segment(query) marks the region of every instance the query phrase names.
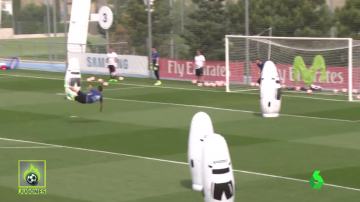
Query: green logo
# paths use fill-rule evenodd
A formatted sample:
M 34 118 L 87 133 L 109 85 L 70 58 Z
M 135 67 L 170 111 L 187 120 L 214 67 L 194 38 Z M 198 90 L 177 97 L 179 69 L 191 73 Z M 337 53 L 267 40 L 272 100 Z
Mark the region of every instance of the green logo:
M 46 194 L 46 161 L 44 160 L 19 160 L 18 165 L 18 194 L 25 195 L 41 195 Z
M 326 66 L 324 58 L 320 55 L 316 55 L 310 68 L 307 68 L 306 64 L 301 56 L 296 56 L 294 60 L 293 67 L 293 77 L 297 82 L 298 80 L 300 75 L 305 84 L 309 86 L 315 81 L 315 79 L 316 73 L 319 69 L 321 74 L 320 77 L 320 81 L 326 81 Z
M 310 180 L 310 184 L 313 189 L 321 189 L 322 185 L 323 187 L 324 182 L 323 178 L 320 176 L 320 172 L 319 170 L 315 170 L 313 173 L 312 178 Z

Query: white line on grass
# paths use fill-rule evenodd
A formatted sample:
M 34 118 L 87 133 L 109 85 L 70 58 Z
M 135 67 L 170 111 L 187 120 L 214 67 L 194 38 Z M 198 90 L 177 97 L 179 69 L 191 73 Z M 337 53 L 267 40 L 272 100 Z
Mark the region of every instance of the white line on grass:
M 188 107 L 195 108 L 199 108 L 224 111 L 238 112 L 254 114 L 261 114 L 260 112 L 245 110 L 235 109 L 223 108 L 206 106 L 196 105 L 183 104 L 173 103 L 161 102 L 151 101 L 137 100 L 129 99 L 115 98 L 111 98 L 107 97 L 104 99 L 122 101 L 126 102 L 130 102 L 148 104 L 168 105 L 173 106 Z M 304 118 L 322 120 L 334 121 L 347 122 L 355 123 L 359 121 L 360 120 L 358 120 L 336 119 L 332 118 L 314 117 L 301 115 L 285 114 L 281 113 L 280 116 L 294 117 L 299 118 Z
M 285 97 L 299 98 L 303 98 L 307 99 L 316 100 L 331 101 L 336 102 L 350 102 L 347 100 L 331 99 L 329 98 L 321 98 L 309 97 L 311 96 L 307 97 L 301 96 L 292 95 L 290 96 L 286 95 Z M 357 102 L 352 102 L 355 103 Z
M 137 86 L 142 87 L 157 88 L 170 89 L 179 90 L 196 91 L 209 92 L 222 93 L 226 93 L 225 91 L 215 90 L 202 89 L 198 89 L 194 88 L 195 89 L 185 88 L 175 87 L 157 86 L 153 86 L 137 84 L 121 83 L 118 84 L 121 85 Z M 327 98 L 323 98 L 311 97 L 311 95 L 304 96 L 300 96 L 304 93 L 295 92 L 291 92 L 291 93 L 296 94 L 294 93 L 301 94 L 299 95 L 281 95 L 285 97 L 298 98 L 308 99 L 317 100 L 331 101 L 338 102 L 350 102 L 346 100 L 335 99 Z M 257 95 L 259 94 L 257 93 L 251 93 L 251 91 L 259 91 L 259 89 L 245 89 L 241 90 L 238 90 L 230 92 L 231 93 L 236 94 L 236 93 L 240 94 Z M 290 91 L 285 91 L 289 93 Z
M 285 97 L 298 98 L 302 98 L 306 99 L 319 100 L 327 101 L 340 102 L 350 102 L 347 100 L 334 99 L 328 98 L 323 98 L 311 97 L 311 95 L 306 96 L 296 95 L 281 95 Z M 258 95 L 258 93 L 241 93 L 243 94 L 247 94 Z M 293 92 L 294 94 L 297 92 Z M 358 102 L 354 102 L 352 103 L 356 103 Z M 299 92 L 298 94 L 300 94 Z
M 239 93 L 246 92 L 255 91 L 259 91 L 259 89 L 245 89 L 243 90 L 238 90 L 235 92 L 241 92 Z M 242 94 L 247 94 L 245 93 L 244 93 Z M 254 94 L 253 92 L 252 94 Z
M 113 152 L 84 148 L 76 147 L 61 145 L 45 143 L 32 141 L 15 139 L 4 138 L 0 138 L 0 140 L 14 142 L 28 143 L 42 145 L 50 147 L 54 147 L 61 148 L 76 150 L 90 152 L 105 154 L 117 156 L 122 156 L 141 159 L 169 163 L 181 165 L 188 165 L 188 163 L 184 162 L 169 160 L 157 158 L 149 157 L 142 156 L 129 154 Z M 301 179 L 268 174 L 264 173 L 249 171 L 234 169 L 234 172 L 238 173 L 242 173 L 254 175 L 267 177 L 286 180 L 300 182 L 309 183 L 309 181 Z M 349 190 L 356 191 L 360 191 L 360 189 L 351 187 L 343 186 L 332 184 L 325 183 L 324 185 L 327 186 L 332 187 Z
M 118 83 L 118 85 L 122 85 L 137 86 L 142 87 L 157 88 L 170 89 L 179 90 L 196 91 L 209 92 L 222 93 L 226 93 L 224 89 L 223 91 L 217 90 L 211 90 L 196 88 L 185 88 L 175 87 L 159 86 L 145 85 L 126 83 Z M 285 95 L 282 96 L 286 97 L 299 98 L 317 100 L 329 101 L 342 102 L 350 102 L 346 100 L 333 99 L 327 98 L 320 98 L 308 96 Z M 63 80 L 62 78 L 46 77 L 35 76 L 25 75 L 5 74 L 0 74 L 0 76 L 20 77 L 25 78 L 48 79 L 46 80 Z M 244 94 L 257 95 L 257 93 L 245 92 L 239 92 L 239 94 Z M 353 102 L 356 103 L 360 103 L 360 102 Z
M 152 104 L 164 105 L 177 106 L 184 107 L 199 108 L 215 110 L 224 111 L 237 112 L 262 115 L 261 114 L 260 112 L 244 110 L 235 109 L 223 108 L 206 106 L 196 105 L 182 104 L 176 103 L 172 103 L 160 102 L 152 101 L 136 100 L 130 99 L 114 98 L 106 97 L 103 99 L 118 101 L 131 102 L 135 103 Z M 334 121 L 345 122 L 356 123 L 360 122 L 360 120 L 356 120 L 338 119 L 331 118 L 317 117 L 306 116 L 302 115 L 284 114 L 283 113 L 279 115 L 282 116 L 292 117 L 299 118 L 312 119 L 321 120 Z M 56 95 L 62 96 L 66 94 L 62 93 L 56 93 Z
M 224 91 L 217 90 L 213 90 L 197 88 L 189 88 L 175 87 L 163 86 L 164 84 L 161 86 L 146 85 L 140 84 L 124 83 L 116 83 L 119 85 L 132 86 L 148 88 L 155 88 L 168 89 L 179 90 L 196 91 L 210 92 L 223 93 L 227 93 L 223 90 Z
M 8 74 L 0 74 L 0 76 L 16 77 L 25 78 L 33 78 L 38 79 L 53 80 L 63 80 L 65 79 L 50 77 L 44 77 L 36 76 L 24 75 Z
M 188 88 L 176 87 L 162 86 L 158 86 L 144 85 L 140 84 L 122 83 L 117 83 L 120 85 L 138 86 L 141 87 L 158 88 L 166 89 L 179 90 L 196 91 L 209 92 L 222 93 L 226 93 L 225 90 L 226 89 L 218 90 L 214 90 L 199 88 Z M 238 90 L 235 92 L 242 92 L 253 91 L 260 90 L 258 89 L 244 89 L 242 90 Z
M 337 93 L 333 93 L 326 91 L 315 91 L 316 94 L 319 95 L 335 96 L 337 96 L 347 97 L 348 96 L 346 92 L 346 94 L 340 93 L 342 92 Z M 305 91 L 298 91 L 288 90 L 284 90 L 284 92 L 295 94 L 309 94 Z
M 107 98 L 105 99 L 116 100 L 131 102 L 145 103 L 156 104 L 161 104 L 177 106 L 189 107 L 200 108 L 212 109 L 217 110 L 228 111 L 239 112 L 248 113 L 259 114 L 259 112 L 242 110 L 232 109 L 221 108 L 205 106 L 193 105 L 179 104 L 173 103 L 155 102 L 151 101 L 133 100 L 128 99 L 112 98 Z M 280 114 L 283 116 L 302 118 L 306 118 L 322 120 L 338 121 L 355 123 L 360 121 L 360 120 L 353 120 L 339 119 L 329 118 L 315 117 L 300 115 L 284 114 Z M 202 89 L 190 89 L 184 88 L 164 87 L 160 87 L 144 85 L 128 84 L 122 84 L 118 83 L 121 85 L 129 85 L 141 87 L 146 87 L 167 88 L 171 89 L 192 90 L 200 90 Z M 48 79 L 53 80 L 63 80 L 61 79 L 56 78 L 38 77 L 34 76 L 14 75 L 0 74 L 1 75 L 30 78 Z M 318 98 L 309 97 L 295 96 L 287 96 L 290 97 L 295 97 L 312 99 L 321 100 L 332 101 L 347 102 L 349 101 L 332 99 Z M 64 94 L 57 93 L 57 95 L 62 95 Z M 216 92 L 223 92 L 221 91 L 213 91 Z M 248 94 L 255 94 L 253 93 L 245 93 Z M 209 90 L 201 90 L 203 91 L 207 91 Z
M 106 91 L 112 91 L 121 90 L 119 91 L 124 90 L 135 89 L 139 89 L 148 88 L 152 86 L 143 86 L 145 87 L 137 86 L 133 86 L 135 87 L 130 87 L 116 88 L 107 88 Z
M 59 148 L 59 146 L 3 146 L 5 147 L 0 147 L 0 149 L 42 149 L 55 148 Z
M 194 88 L 186 88 L 176 87 L 158 86 L 154 86 L 138 84 L 122 83 L 117 83 L 120 85 L 138 86 L 141 87 L 158 88 L 169 89 L 179 90 L 196 91 L 209 92 L 222 93 L 226 93 L 225 91 L 215 90 L 204 89 Z M 327 98 L 321 98 L 311 97 L 311 95 L 306 96 L 296 95 L 282 95 L 285 97 L 300 98 L 318 100 L 330 101 L 341 102 L 350 102 L 346 100 L 333 99 Z M 257 91 L 260 89 L 256 88 L 254 89 L 250 89 L 238 90 L 230 92 L 230 93 L 234 93 L 254 95 L 258 95 L 258 93 L 252 93 L 249 91 Z M 286 91 L 286 92 L 290 92 L 294 94 L 296 93 L 299 94 L 303 94 L 305 93 L 297 92 Z
M 177 87 L 159 86 L 148 85 L 136 84 L 126 83 L 120 82 L 122 83 L 115 83 L 118 85 L 133 86 L 137 87 L 152 88 L 158 88 L 169 89 L 180 90 L 197 91 L 212 92 L 223 93 L 227 93 L 224 91 L 216 90 L 212 90 L 196 88 L 185 88 Z M 49 77 L 45 77 L 26 75 L 7 74 L 0 74 L 0 76 L 16 77 L 25 78 L 31 78 L 49 80 L 63 80 L 65 79 L 59 78 Z M 83 81 L 85 81 L 84 79 Z

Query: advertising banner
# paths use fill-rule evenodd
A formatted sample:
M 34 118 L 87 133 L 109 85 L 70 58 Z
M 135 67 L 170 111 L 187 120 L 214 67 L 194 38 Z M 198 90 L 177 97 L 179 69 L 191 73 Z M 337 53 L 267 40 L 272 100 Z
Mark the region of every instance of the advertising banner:
M 117 72 L 121 75 L 126 76 L 145 77 L 149 76 L 148 64 L 148 60 L 146 56 L 124 55 L 119 55 L 118 58 L 119 60 L 117 68 Z M 80 60 L 81 72 L 85 73 L 102 74 L 109 74 L 106 63 L 106 54 L 97 54 L 87 53 L 81 56 L 80 55 Z
M 342 67 L 328 66 L 322 71 L 310 71 L 309 68 L 305 69 L 297 75 L 297 79 L 295 79 L 293 64 L 276 64 L 279 74 L 281 78 L 281 82 L 287 86 L 305 86 L 304 79 L 305 77 L 305 73 L 309 73 L 313 80 L 312 84 L 320 86 L 323 88 L 332 89 L 348 88 L 348 71 L 347 67 Z M 194 61 L 190 60 L 178 60 L 163 58 L 160 61 L 160 74 L 162 79 L 187 80 L 191 80 L 196 79 L 195 72 Z M 206 65 L 204 69 L 204 81 L 225 81 L 226 72 L 225 65 L 225 61 L 206 61 Z M 244 69 L 245 63 L 243 62 L 232 61 L 230 64 L 230 83 L 244 83 Z M 255 63 L 250 63 L 250 71 L 252 82 L 256 82 L 260 76 L 260 71 Z M 360 89 L 360 81 L 357 80 L 355 76 L 360 72 L 359 68 L 354 68 L 353 73 L 354 77 L 353 82 L 354 89 Z

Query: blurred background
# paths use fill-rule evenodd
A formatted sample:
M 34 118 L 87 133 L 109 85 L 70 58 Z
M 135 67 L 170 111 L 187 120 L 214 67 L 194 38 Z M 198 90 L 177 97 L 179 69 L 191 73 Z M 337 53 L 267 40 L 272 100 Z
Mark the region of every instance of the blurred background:
M 120 54 L 149 55 L 148 49 L 149 39 L 152 43 L 152 46 L 158 49 L 162 57 L 174 59 L 192 59 L 197 49 L 203 50 L 208 60 L 224 60 L 224 35 L 229 34 L 276 36 L 347 37 L 360 38 L 360 0 L 290 0 L 284 1 L 262 0 L 149 0 L 151 19 L 149 20 L 147 5 L 147 0 L 92 0 L 92 12 L 95 13 L 101 6 L 106 5 L 110 7 L 114 14 L 114 24 L 108 31 L 108 38 L 105 31 L 99 27 L 97 22 L 90 22 L 89 31 L 90 35 L 87 43 L 88 52 L 97 53 L 105 53 L 108 46 L 111 46 Z M 67 27 L 71 11 L 71 0 L 0 0 L 1 9 L 0 26 L 0 58 L 20 56 L 24 59 L 55 61 L 65 61 L 65 48 Z M 149 26 L 151 26 L 151 35 L 149 35 Z

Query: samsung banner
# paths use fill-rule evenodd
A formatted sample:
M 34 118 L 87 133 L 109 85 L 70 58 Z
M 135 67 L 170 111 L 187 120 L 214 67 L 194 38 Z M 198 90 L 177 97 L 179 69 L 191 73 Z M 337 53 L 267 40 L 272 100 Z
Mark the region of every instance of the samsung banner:
M 119 62 L 116 70 L 121 76 L 136 77 L 149 77 L 150 73 L 148 69 L 148 61 L 147 56 L 125 55 L 118 55 Z M 80 62 L 80 69 L 82 73 L 87 74 L 97 74 L 108 75 L 109 71 L 106 64 L 106 54 L 78 53 L 71 53 L 69 56 L 79 58 Z M 63 63 L 53 63 L 38 61 L 30 61 L 23 60 L 19 62 L 18 67 L 19 69 L 38 70 L 44 71 L 65 72 L 66 70 L 66 65 Z M 0 62 L 7 62 L 4 60 L 0 60 Z
M 117 69 L 117 73 L 123 76 L 145 77 L 149 76 L 148 64 L 148 60 L 146 56 L 124 55 L 119 55 L 118 58 L 119 60 Z M 86 53 L 80 57 L 80 64 L 82 73 L 99 74 L 110 74 L 107 68 L 106 59 L 106 54 L 100 54 Z

